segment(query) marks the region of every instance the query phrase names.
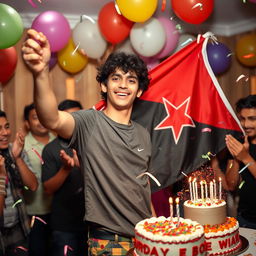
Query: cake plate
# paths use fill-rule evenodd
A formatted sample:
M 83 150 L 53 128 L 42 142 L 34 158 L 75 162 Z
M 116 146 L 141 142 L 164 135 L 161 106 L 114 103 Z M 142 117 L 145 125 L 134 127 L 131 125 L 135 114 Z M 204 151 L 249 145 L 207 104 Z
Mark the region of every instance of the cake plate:
M 240 238 L 242 245 L 239 251 L 232 255 L 235 255 L 233 256 L 239 255 L 243 253 L 247 250 L 249 246 L 249 242 L 246 238 L 241 235 L 240 234 Z

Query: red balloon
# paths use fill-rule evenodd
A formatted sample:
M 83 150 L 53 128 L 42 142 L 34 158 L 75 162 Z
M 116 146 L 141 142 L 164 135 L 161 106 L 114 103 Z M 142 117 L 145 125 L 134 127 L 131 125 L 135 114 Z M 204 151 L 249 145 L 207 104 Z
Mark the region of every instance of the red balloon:
M 117 44 L 119 43 L 128 37 L 131 29 L 134 23 L 123 16 L 118 14 L 116 10 L 114 2 L 110 2 L 105 5 L 104 5 L 99 14 L 98 18 L 98 22 L 100 30 L 102 34 L 106 40 L 107 41 L 113 44 Z
M 17 62 L 17 53 L 15 48 L 13 47 L 9 47 L 11 48 L 1 49 L 0 50 L 0 83 L 6 83 L 12 76 L 15 70 Z
M 199 24 L 203 22 L 209 17 L 213 10 L 214 4 L 214 0 L 171 0 L 173 10 L 176 15 L 182 20 L 188 23 L 195 24 Z

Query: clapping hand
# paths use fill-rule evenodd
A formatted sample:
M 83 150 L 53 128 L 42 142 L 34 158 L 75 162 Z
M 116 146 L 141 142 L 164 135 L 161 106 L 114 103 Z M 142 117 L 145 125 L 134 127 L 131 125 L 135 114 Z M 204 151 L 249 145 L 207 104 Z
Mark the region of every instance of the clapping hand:
M 25 140 L 25 136 L 22 131 L 21 128 L 16 134 L 15 140 L 14 140 L 12 148 L 12 155 L 14 159 L 16 159 L 20 157 L 21 155 L 21 153 L 24 147 Z
M 76 150 L 73 149 L 72 152 L 73 150 L 73 157 L 70 156 L 63 150 L 60 151 L 60 156 L 64 165 L 64 166 L 68 167 L 72 167 L 77 166 L 75 167 L 80 167 L 79 161 L 77 155 Z

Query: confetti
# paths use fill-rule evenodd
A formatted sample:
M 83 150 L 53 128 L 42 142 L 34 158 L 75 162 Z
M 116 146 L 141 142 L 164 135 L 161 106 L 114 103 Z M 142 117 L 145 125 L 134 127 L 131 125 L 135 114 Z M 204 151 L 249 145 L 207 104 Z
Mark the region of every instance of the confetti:
M 64 248 L 64 256 L 68 256 L 67 255 L 68 250 L 74 251 L 73 250 L 69 245 L 65 245 Z
M 20 249 L 24 251 L 28 251 L 28 249 L 22 246 L 19 246 L 15 248 L 15 250 L 18 249 Z
M 230 53 L 225 57 L 231 57 L 229 56 L 234 55 L 234 53 Z
M 118 14 L 121 15 L 121 12 L 115 0 L 115 8 Z
M 166 5 L 166 0 L 162 0 L 162 4 L 161 9 L 162 12 L 165 11 Z
M 189 39 L 188 39 L 179 46 L 183 46 L 193 41 L 190 37 Z
M 241 189 L 245 182 L 244 179 L 239 185 L 239 189 Z
M 142 173 L 136 177 L 136 179 L 142 177 L 143 175 L 147 175 L 154 180 L 156 184 L 160 187 L 161 185 L 159 181 L 150 173 L 149 172 L 146 172 Z
M 202 9 L 203 5 L 202 3 L 198 3 L 196 4 L 191 8 L 193 9 L 199 7 L 201 11 L 203 8 Z
M 31 222 L 30 225 L 31 228 L 34 226 L 35 216 L 32 216 Z
M 38 7 L 33 3 L 33 1 L 32 0 L 28 0 L 28 3 L 34 8 Z
M 250 161 L 248 164 L 247 164 L 238 172 L 239 174 L 243 172 L 246 168 L 252 164 Z
M 22 202 L 22 199 L 20 199 L 16 201 L 12 206 L 13 209 L 17 204 L 18 204 Z
M 72 53 L 72 55 L 74 55 L 79 47 L 80 45 L 80 41 Z
M 38 156 L 41 161 L 41 164 L 44 164 L 44 162 L 41 156 L 36 149 L 32 148 L 32 151 Z
M 35 216 L 35 220 L 36 219 L 40 221 L 44 224 L 46 225 L 47 224 L 42 218 Z
M 210 132 L 213 131 L 209 128 L 204 128 L 200 131 L 205 132 Z
M 236 83 L 237 82 L 243 78 L 247 77 L 246 76 L 242 74 L 243 75 L 241 75 L 236 79 Z M 244 80 L 247 81 L 248 81 L 249 78 L 248 77 Z
M 180 172 L 186 177 L 188 177 L 188 175 L 183 172 Z
M 208 152 L 207 155 L 214 156 L 215 156 L 217 155 L 210 152 Z
M 204 159 L 206 159 L 210 160 L 210 156 L 209 158 L 208 154 L 200 156 Z

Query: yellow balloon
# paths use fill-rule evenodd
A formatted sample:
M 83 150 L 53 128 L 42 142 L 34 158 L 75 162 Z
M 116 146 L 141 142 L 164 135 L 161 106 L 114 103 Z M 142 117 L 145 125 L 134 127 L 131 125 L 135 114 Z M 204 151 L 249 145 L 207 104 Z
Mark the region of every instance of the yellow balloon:
M 239 39 L 236 45 L 236 55 L 238 59 L 243 65 L 247 66 L 252 67 L 256 66 L 256 34 L 249 34 L 244 36 Z
M 80 71 L 87 65 L 88 61 L 88 57 L 84 55 L 81 54 L 75 46 L 75 45 L 72 39 L 70 39 L 68 43 L 62 50 L 58 52 L 57 56 L 58 60 L 58 64 L 60 65 L 62 69 L 70 73 L 74 74 Z
M 157 7 L 158 0 L 116 0 L 117 5 L 120 11 L 125 18 L 134 22 L 144 22 L 150 18 L 154 13 Z

